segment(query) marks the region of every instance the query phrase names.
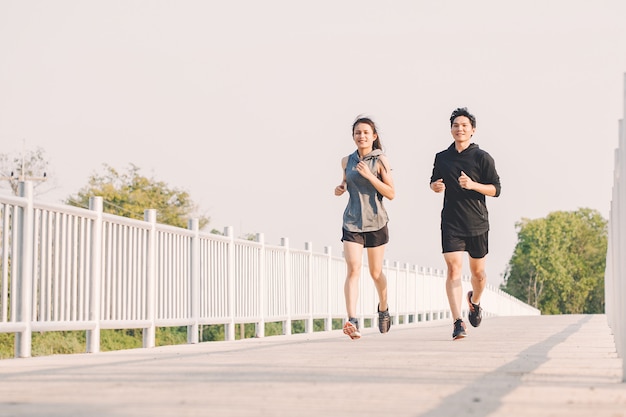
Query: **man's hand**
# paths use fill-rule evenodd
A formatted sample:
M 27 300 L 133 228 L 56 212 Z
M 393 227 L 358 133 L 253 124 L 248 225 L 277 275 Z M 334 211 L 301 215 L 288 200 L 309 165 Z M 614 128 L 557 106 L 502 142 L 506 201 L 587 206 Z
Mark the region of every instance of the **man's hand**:
M 441 193 L 441 192 L 445 191 L 445 185 L 442 178 L 441 180 L 441 178 L 435 181 L 430 184 L 432 190 L 437 193 Z
M 465 189 L 470 190 L 474 189 L 474 181 L 469 177 L 462 171 L 461 170 L 461 174 L 458 180 L 461 187 Z

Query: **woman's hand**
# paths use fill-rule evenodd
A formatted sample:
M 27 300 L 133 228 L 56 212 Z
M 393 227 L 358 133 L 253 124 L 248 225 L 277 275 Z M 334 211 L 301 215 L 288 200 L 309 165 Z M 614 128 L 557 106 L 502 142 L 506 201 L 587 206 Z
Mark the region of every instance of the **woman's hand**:
M 346 190 L 346 186 L 345 182 L 341 182 L 343 183 L 339 185 L 335 188 L 335 195 L 338 196 L 342 195 Z
M 367 179 L 371 179 L 373 176 L 375 179 L 375 176 L 371 171 L 369 167 L 365 162 L 361 161 L 356 165 L 356 169 L 358 173 L 362 176 Z

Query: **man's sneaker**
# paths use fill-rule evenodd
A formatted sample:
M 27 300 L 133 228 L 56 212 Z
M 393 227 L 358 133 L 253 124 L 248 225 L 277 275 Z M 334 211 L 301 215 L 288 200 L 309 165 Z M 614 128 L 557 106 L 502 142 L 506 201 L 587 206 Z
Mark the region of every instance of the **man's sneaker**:
M 460 318 L 454 322 L 454 328 L 453 332 L 452 337 L 454 340 L 463 338 L 467 336 L 467 334 L 465 330 L 465 325 L 462 319 Z
M 361 336 L 359 329 L 358 319 L 354 318 L 349 318 L 349 319 L 344 325 L 343 330 L 344 334 L 348 335 L 351 339 L 359 339 Z
M 469 312 L 468 317 L 469 321 L 473 327 L 477 327 L 481 324 L 482 318 L 482 310 L 479 304 L 473 304 L 472 299 L 473 291 L 468 291 L 467 298 L 469 306 Z
M 391 319 L 389 313 L 389 308 L 382 312 L 380 310 L 380 304 L 377 309 L 378 311 L 378 326 L 381 333 L 386 333 L 390 330 L 391 324 Z

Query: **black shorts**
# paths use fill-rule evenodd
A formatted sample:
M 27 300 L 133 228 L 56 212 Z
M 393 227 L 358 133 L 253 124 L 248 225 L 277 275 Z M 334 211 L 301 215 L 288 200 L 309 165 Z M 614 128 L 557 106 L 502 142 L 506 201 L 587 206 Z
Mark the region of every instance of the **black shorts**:
M 479 259 L 485 257 L 488 252 L 488 232 L 477 236 L 468 236 L 464 237 L 451 235 L 442 231 L 442 249 L 443 253 L 461 251 L 465 251 L 469 253 L 469 256 L 475 259 Z
M 389 237 L 388 228 L 386 224 L 384 227 L 376 231 L 368 232 L 353 232 L 342 229 L 343 233 L 341 241 L 355 242 L 360 244 L 367 248 L 372 247 L 376 247 L 381 246 L 389 242 Z

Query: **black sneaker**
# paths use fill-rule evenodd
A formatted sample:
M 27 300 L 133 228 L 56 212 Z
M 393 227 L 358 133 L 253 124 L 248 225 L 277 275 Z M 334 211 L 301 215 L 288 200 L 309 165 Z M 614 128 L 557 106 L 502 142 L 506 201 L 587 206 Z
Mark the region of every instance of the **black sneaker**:
M 460 318 L 454 322 L 454 328 L 453 332 L 452 337 L 455 340 L 463 338 L 467 336 L 467 334 L 465 330 L 465 325 L 462 319 Z
M 472 299 L 473 291 L 468 291 L 467 298 L 469 306 L 469 311 L 468 318 L 470 323 L 473 327 L 477 327 L 481 324 L 482 318 L 482 310 L 479 304 L 472 303 Z
M 358 319 L 356 318 L 349 318 L 349 319 L 344 325 L 343 329 L 343 333 L 347 335 L 352 339 L 358 339 L 362 336 L 359 330 L 359 326 Z
M 388 307 L 386 311 L 382 312 L 379 310 L 380 304 L 377 309 L 378 313 L 378 326 L 381 333 L 387 333 L 390 329 L 391 325 L 391 321 L 389 313 L 389 309 Z

